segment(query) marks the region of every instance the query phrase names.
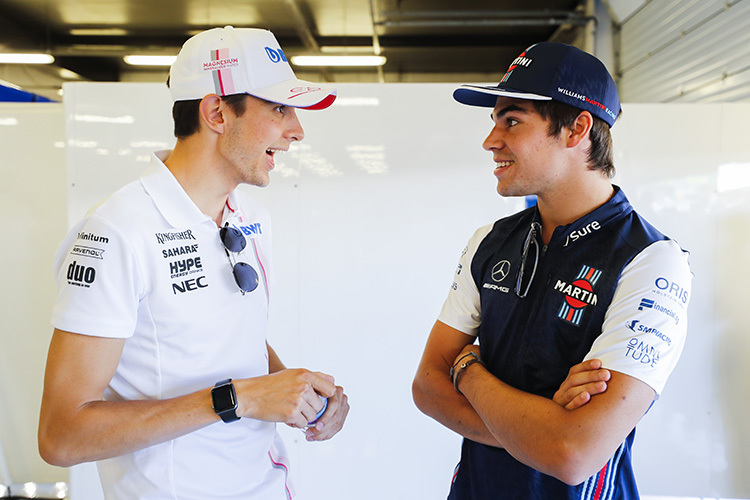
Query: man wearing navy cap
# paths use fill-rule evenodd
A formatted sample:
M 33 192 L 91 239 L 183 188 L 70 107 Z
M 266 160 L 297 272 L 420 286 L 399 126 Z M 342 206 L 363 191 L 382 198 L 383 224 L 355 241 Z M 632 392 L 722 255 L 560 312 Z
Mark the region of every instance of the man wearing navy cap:
M 39 450 L 45 460 L 60 467 L 96 460 L 106 500 L 131 500 L 287 500 L 294 497 L 288 455 L 276 427 L 277 421 L 301 429 L 309 441 L 327 440 L 340 431 L 348 414 L 348 398 L 330 375 L 302 369 L 288 369 L 266 341 L 269 300 L 273 290 L 270 216 L 264 208 L 237 185 L 267 186 L 276 157 L 305 136 L 295 109 L 326 109 L 336 97 L 335 89 L 296 78 L 273 34 L 268 30 L 226 27 L 204 31 L 187 40 L 170 71 L 176 144 L 173 150 L 153 153 L 150 168 L 137 180 L 117 191 L 76 225 L 60 247 L 55 262 L 59 291 L 51 319 L 55 328 L 49 349 L 39 428 Z
M 464 437 L 460 461 L 453 478 L 448 499 L 637 499 L 638 494 L 630 458 L 636 425 L 659 396 L 685 345 L 691 278 L 686 252 L 635 212 L 621 189 L 610 182 L 614 174 L 610 130 L 621 110 L 615 83 L 600 60 L 574 47 L 555 43 L 538 43 L 516 57 L 497 87 L 464 85 L 454 92 L 454 99 L 463 104 L 492 108 L 493 127 L 482 146 L 493 155 L 498 193 L 503 196 L 537 196 L 537 205 L 475 231 L 461 257 L 448 297 L 430 335 L 413 386 L 414 400 L 422 411 Z M 604 392 L 583 390 L 572 403 L 563 395 L 570 386 L 592 384 L 602 372 L 610 375 Z

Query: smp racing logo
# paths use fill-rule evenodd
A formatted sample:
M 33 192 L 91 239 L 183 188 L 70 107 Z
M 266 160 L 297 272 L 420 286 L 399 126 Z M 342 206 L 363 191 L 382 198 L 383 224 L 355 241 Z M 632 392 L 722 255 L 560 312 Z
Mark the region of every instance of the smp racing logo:
M 584 312 L 587 306 L 595 306 L 598 300 L 597 296 L 594 292 L 594 287 L 603 272 L 589 266 L 583 265 L 575 280 L 571 283 L 567 283 L 559 279 L 553 289 L 563 294 L 565 298 L 561 307 L 558 312 L 558 317 L 579 327 Z

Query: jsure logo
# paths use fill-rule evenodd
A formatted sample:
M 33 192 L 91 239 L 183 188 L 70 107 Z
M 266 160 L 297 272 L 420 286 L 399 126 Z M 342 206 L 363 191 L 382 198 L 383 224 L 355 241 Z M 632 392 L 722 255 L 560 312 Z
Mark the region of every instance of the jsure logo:
M 270 60 L 274 63 L 278 63 L 282 61 L 287 62 L 286 57 L 282 49 L 276 49 L 266 46 L 265 50 Z
M 568 234 L 565 241 L 564 247 L 568 247 L 568 244 L 576 241 L 580 238 L 584 237 L 600 229 L 602 227 L 598 221 L 593 221 L 581 229 L 575 230 Z
M 682 286 L 663 277 L 660 277 L 655 280 L 655 285 L 661 295 L 683 304 L 687 304 L 689 296 L 689 293 Z
M 96 276 L 96 272 L 94 268 L 80 265 L 75 261 L 72 261 L 67 270 L 67 278 L 68 284 L 88 288 L 95 280 Z
M 576 278 L 571 284 L 558 279 L 553 289 L 565 295 L 563 303 L 558 312 L 558 317 L 577 326 L 580 325 L 583 314 L 587 306 L 596 306 L 598 298 L 593 288 L 603 272 L 587 265 L 583 265 Z

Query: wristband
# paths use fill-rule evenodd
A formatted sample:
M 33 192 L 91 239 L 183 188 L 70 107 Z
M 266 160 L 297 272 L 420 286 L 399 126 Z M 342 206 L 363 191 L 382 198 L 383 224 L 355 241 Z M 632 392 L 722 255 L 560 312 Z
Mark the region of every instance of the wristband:
M 455 370 L 456 368 L 462 360 L 470 356 L 476 356 L 473 352 L 469 352 L 458 359 L 450 369 L 450 378 L 453 379 Z
M 454 373 L 453 380 L 454 389 L 460 394 L 462 394 L 458 387 L 458 383 L 461 373 L 469 366 L 476 363 L 484 364 L 478 355 L 472 351 L 468 353 L 467 357 L 468 356 L 472 356 L 474 358 L 469 360 L 462 363 Z M 460 359 L 463 359 L 465 356 Z

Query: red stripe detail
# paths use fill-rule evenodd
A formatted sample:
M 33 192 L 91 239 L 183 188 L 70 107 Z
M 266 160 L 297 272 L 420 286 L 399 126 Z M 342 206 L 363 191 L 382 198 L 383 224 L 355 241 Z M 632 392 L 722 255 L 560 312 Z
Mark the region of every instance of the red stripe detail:
M 593 275 L 595 271 L 595 269 L 594 268 L 590 268 L 590 269 L 585 278 L 583 278 L 587 281 L 590 281 L 590 279 Z
M 603 485 L 606 475 L 608 464 L 606 464 L 599 473 L 599 476 L 594 496 L 592 500 L 598 500 L 601 498 L 601 494 L 603 489 Z
M 288 498 L 292 500 L 293 496 L 288 485 L 286 480 L 288 476 L 289 471 L 286 465 L 280 462 L 276 462 L 273 457 L 269 450 L 268 454 L 270 459 L 273 464 L 284 469 L 285 473 L 285 488 L 287 495 Z
M 570 322 L 571 322 L 575 311 L 575 309 L 571 308 L 570 307 L 566 316 L 566 320 Z

